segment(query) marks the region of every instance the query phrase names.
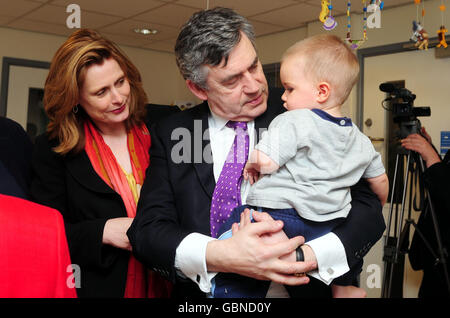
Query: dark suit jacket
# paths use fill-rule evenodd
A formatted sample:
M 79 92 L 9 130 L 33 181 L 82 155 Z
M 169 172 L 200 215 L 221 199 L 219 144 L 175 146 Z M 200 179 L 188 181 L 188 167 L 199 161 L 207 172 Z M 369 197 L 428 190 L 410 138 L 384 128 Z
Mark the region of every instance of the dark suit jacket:
M 206 102 L 191 109 L 169 117 L 156 124 L 152 130 L 152 146 L 150 152 L 152 165 L 147 171 L 147 177 L 141 192 L 137 215 L 128 233 L 136 257 L 153 269 L 176 283 L 174 290 L 175 296 L 200 296 L 204 295 L 194 283 L 181 280 L 176 274 L 174 263 L 176 248 L 187 235 L 194 232 L 210 235 L 210 204 L 215 184 L 212 163 L 202 159 L 209 157 L 200 155 L 206 149 L 210 138 L 201 138 L 208 127 L 209 108 Z M 379 200 L 365 185 L 361 184 L 352 191 L 353 201 L 353 210 L 345 223 L 334 231 L 344 244 L 348 260 L 350 266 L 361 260 L 368 250 L 381 236 L 385 228 Z M 284 110 L 281 104 L 281 90 L 271 89 L 267 111 L 255 120 L 256 131 L 267 128 L 272 119 Z M 190 146 L 181 153 L 191 161 L 178 163 L 173 161 L 172 150 L 179 156 L 180 142 L 178 135 L 183 135 Z M 172 133 L 176 130 L 176 136 L 172 137 Z
M 49 141 L 46 134 L 37 137 L 33 159 L 34 178 L 31 189 L 33 199 L 38 203 L 51 207 L 61 212 L 64 219 L 72 263 L 80 265 L 81 273 L 81 288 L 77 289 L 78 297 L 123 297 L 125 288 L 129 256 L 129 252 L 107 245 L 102 245 L 102 240 L 104 225 L 108 219 L 127 216 L 126 210 L 121 197 L 98 176 L 91 164 L 85 150 L 76 155 L 60 156 L 51 150 L 58 144 L 55 140 Z
M 5 117 L 0 117 L 0 193 L 23 198 L 29 198 L 29 188 L 31 180 L 31 155 L 33 148 L 33 144 L 23 128 L 17 123 Z

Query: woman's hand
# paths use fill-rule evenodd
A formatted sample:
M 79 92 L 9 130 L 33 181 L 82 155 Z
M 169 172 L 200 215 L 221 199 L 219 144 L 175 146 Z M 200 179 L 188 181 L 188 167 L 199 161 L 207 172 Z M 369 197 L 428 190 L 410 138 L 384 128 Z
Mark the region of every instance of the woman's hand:
M 414 151 L 420 154 L 426 163 L 427 168 L 436 163 L 441 161 L 439 156 L 434 149 L 431 144 L 427 139 L 429 139 L 431 142 L 431 139 L 424 129 L 422 130 L 427 138 L 426 140 L 425 138 L 418 134 L 412 134 L 401 140 L 401 145 L 406 149 Z
M 119 218 L 115 218 L 107 220 L 104 227 L 103 236 L 103 243 L 109 245 L 122 249 L 130 251 L 132 250 L 132 248 L 126 233 L 131 225 L 133 218 L 123 217 Z

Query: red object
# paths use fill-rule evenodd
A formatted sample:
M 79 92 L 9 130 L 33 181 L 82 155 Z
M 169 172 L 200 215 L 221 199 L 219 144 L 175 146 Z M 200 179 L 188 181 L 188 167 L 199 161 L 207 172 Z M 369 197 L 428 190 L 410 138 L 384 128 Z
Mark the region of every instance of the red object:
M 76 293 L 71 266 L 71 262 L 64 227 L 63 218 L 57 210 L 15 197 L 0 195 L 0 298 L 76 298 Z

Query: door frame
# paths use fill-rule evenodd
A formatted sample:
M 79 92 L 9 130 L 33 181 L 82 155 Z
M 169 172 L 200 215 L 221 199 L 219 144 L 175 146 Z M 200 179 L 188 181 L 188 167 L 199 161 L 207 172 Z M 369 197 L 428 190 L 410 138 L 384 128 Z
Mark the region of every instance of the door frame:
M 7 111 L 8 93 L 9 84 L 10 66 L 18 66 L 34 68 L 43 69 L 50 69 L 50 62 L 17 58 L 9 57 L 3 57 L 2 66 L 1 82 L 0 99 L 0 116 L 6 116 Z
M 407 42 L 402 42 L 391 44 L 372 47 L 359 49 L 357 51 L 357 56 L 360 68 L 360 74 L 359 79 L 357 83 L 357 95 L 356 120 L 356 124 L 363 132 L 364 110 L 364 68 L 365 58 L 369 57 L 399 53 L 410 51 L 418 50 L 411 41 L 405 41 Z M 428 48 L 431 49 L 435 47 L 439 42 L 438 37 L 434 37 L 429 39 L 429 44 Z M 449 41 L 449 36 L 445 38 Z

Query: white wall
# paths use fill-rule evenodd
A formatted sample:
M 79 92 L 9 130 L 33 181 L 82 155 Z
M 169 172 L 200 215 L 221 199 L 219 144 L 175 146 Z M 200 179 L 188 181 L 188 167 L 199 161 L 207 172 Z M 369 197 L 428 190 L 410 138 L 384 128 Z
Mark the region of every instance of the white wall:
M 140 49 L 126 46 L 120 46 L 140 71 L 143 78 L 144 88 L 149 98 L 149 103 L 164 104 L 173 104 L 175 100 L 192 99 L 190 92 L 186 88 L 184 82 L 179 74 L 173 54 L 149 50 Z M 0 28 L 0 60 L 4 57 L 10 57 L 50 62 L 56 51 L 66 39 L 66 37 L 17 30 L 6 28 Z

